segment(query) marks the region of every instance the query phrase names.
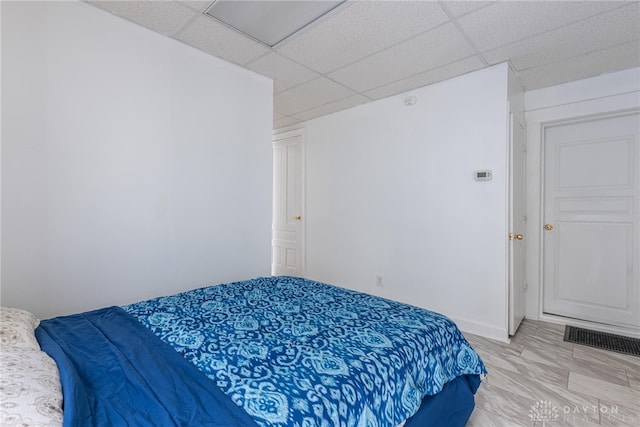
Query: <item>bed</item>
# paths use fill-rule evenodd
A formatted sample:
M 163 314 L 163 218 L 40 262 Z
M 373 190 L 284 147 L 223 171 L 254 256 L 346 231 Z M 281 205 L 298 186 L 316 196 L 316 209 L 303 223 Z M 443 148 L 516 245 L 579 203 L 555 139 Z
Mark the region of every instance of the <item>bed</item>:
M 32 404 L 28 415 L 8 400 L 7 391 L 21 382 L 26 371 L 38 372 L 36 361 L 26 369 L 18 364 L 26 358 L 15 353 L 15 333 L 5 333 L 2 337 L 0 369 L 9 370 L 8 382 L 2 374 L 0 424 L 86 426 L 122 425 L 239 426 L 327 426 L 464 426 L 474 408 L 474 394 L 486 372 L 482 361 L 449 318 L 431 311 L 323 283 L 295 277 L 268 277 L 217 285 L 118 307 L 113 307 L 41 321 L 21 313 L 36 339 L 25 346 L 31 357 L 39 357 L 49 370 L 38 375 L 38 385 L 55 388 L 57 393 Z M 25 391 L 25 385 L 19 386 L 13 397 Z

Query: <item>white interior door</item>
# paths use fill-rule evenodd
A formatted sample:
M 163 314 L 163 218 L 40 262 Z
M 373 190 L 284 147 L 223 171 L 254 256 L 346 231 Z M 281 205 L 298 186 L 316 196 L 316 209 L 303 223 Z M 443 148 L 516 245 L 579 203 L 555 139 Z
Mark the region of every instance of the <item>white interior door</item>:
M 638 173 L 639 157 L 638 137 L 640 130 L 640 114 L 635 113 L 612 117 L 603 117 L 546 127 L 544 133 L 544 240 L 543 311 L 546 313 L 617 326 L 640 328 L 640 287 L 638 274 L 640 230 L 640 178 Z
M 303 209 L 303 155 L 304 135 L 302 130 L 283 133 L 275 136 L 273 142 L 273 179 L 274 189 L 272 235 L 272 275 L 304 276 L 304 229 L 303 224 L 304 218 Z
M 510 224 L 509 245 L 509 334 L 514 335 L 524 316 L 525 311 L 526 265 L 525 237 L 524 233 L 526 226 L 526 158 L 525 129 L 523 124 L 514 119 L 514 115 L 510 113 L 510 201 L 509 220 Z

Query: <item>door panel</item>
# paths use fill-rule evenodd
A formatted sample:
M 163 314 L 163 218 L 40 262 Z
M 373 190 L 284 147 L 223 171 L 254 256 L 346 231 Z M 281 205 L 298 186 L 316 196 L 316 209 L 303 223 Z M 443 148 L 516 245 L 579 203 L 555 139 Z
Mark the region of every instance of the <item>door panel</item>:
M 576 142 L 570 142 L 555 145 L 556 167 L 556 190 L 582 190 L 609 187 L 616 188 L 632 186 L 633 174 L 633 138 L 628 136 L 598 140 L 588 140 Z
M 627 310 L 632 294 L 632 278 L 627 274 L 631 267 L 631 242 L 632 229 L 629 224 L 596 223 L 575 221 L 559 223 L 556 232 L 557 237 L 556 242 L 563 242 L 563 248 L 556 248 L 556 274 L 554 282 L 563 285 L 555 287 L 556 299 L 572 303 L 591 305 L 595 308 L 609 308 Z M 620 286 L 598 286 L 606 283 L 616 283 Z M 599 248 L 596 253 L 592 248 Z M 625 252 L 627 256 L 619 256 Z
M 640 115 L 636 114 L 596 119 L 547 127 L 544 133 L 545 165 L 545 224 L 550 224 L 544 233 L 544 256 L 543 311 L 547 313 L 617 326 L 640 327 L 640 288 L 638 271 L 640 230 L 640 199 L 638 137 L 640 130 Z
M 274 137 L 273 147 L 274 187 L 273 219 L 272 226 L 272 275 L 285 275 L 300 276 L 304 275 L 304 255 L 303 234 L 304 230 L 302 226 L 303 216 L 303 134 L 299 131 L 291 131 Z

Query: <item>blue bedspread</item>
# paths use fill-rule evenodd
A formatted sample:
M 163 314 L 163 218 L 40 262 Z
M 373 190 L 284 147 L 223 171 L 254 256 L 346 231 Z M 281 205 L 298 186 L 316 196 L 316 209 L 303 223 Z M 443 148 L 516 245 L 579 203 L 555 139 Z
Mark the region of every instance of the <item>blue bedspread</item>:
M 446 383 L 461 375 L 486 373 L 484 365 L 452 321 L 445 316 L 408 305 L 304 279 L 288 277 L 271 277 L 209 287 L 129 305 L 125 309 L 209 377 L 238 405 L 263 426 L 382 426 L 394 427 L 417 412 L 424 396 L 438 393 Z
M 35 333 L 43 350 L 56 360 L 61 374 L 64 403 L 64 414 L 63 425 L 84 427 L 99 426 L 185 426 L 256 427 L 255 423 L 248 414 L 236 405 L 203 374 L 118 306 L 85 313 L 42 321 Z

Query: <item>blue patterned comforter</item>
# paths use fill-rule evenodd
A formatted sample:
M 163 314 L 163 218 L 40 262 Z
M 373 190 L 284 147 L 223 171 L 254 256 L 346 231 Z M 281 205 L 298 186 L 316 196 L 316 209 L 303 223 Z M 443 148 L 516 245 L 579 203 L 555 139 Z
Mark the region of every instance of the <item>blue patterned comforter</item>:
M 417 411 L 424 396 L 438 393 L 445 383 L 461 375 L 486 373 L 485 367 L 453 322 L 443 315 L 401 303 L 304 279 L 289 277 L 270 277 L 204 288 L 133 304 L 123 308 L 200 369 L 262 426 L 396 426 Z

